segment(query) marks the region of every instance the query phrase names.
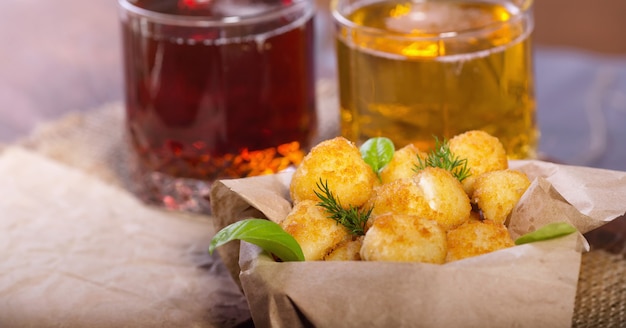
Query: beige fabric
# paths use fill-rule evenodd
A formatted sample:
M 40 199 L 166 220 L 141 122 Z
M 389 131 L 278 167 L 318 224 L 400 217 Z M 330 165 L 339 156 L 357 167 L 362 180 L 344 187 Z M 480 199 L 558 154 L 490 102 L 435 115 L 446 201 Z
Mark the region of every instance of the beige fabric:
M 244 297 L 217 257 L 209 255 L 207 251 L 214 227 L 206 216 L 170 212 L 144 205 L 124 189 L 103 182 L 85 172 L 20 147 L 7 147 L 0 156 L 0 196 L 0 287 L 0 327 L 228 327 L 247 318 L 249 311 Z
M 116 103 L 82 114 L 72 114 L 58 121 L 42 126 L 29 137 L 19 143 L 38 153 L 80 170 L 109 184 L 119 187 L 125 187 L 127 172 L 126 149 L 123 145 L 123 110 L 121 104 Z M 593 250 L 583 255 L 572 327 L 622 327 L 626 321 L 626 262 L 623 252 L 619 254 L 612 254 L 602 250 Z M 320 138 L 336 133 L 337 127 L 335 118 L 336 110 L 321 112 L 320 127 Z M 332 93 L 333 87 L 328 85 L 322 85 L 320 93 L 328 93 L 329 97 L 320 97 L 323 106 L 334 108 L 336 99 Z
M 127 150 L 123 141 L 124 136 L 123 123 L 123 106 L 118 103 L 113 103 L 86 113 L 72 113 L 57 121 L 41 125 L 29 136 L 19 142 L 20 145 L 63 163 L 80 169 L 110 184 L 124 187 L 127 175 Z

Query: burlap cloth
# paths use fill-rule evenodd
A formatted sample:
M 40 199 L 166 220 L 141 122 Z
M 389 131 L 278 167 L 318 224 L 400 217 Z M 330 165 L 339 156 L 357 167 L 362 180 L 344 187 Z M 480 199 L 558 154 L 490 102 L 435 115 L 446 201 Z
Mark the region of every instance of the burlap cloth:
M 123 141 L 123 106 L 119 103 L 114 103 L 90 111 L 70 114 L 59 120 L 41 126 L 18 144 L 70 166 L 80 169 L 109 183 L 127 188 L 128 164 L 127 151 Z M 582 262 L 572 327 L 626 327 L 626 262 L 623 236 L 624 232 L 612 233 L 608 229 L 590 234 L 592 250 L 582 255 Z M 321 131 L 320 138 L 335 132 L 336 127 L 331 116 L 336 113 L 321 113 Z M 332 92 L 331 87 L 322 85 L 320 92 L 322 103 L 333 99 L 332 95 L 325 97 L 326 93 Z

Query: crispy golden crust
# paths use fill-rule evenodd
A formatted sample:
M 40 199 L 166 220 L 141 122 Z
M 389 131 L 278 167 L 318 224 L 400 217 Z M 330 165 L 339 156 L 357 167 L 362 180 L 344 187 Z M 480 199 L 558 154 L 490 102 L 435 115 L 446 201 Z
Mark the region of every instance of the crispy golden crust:
M 418 157 L 423 159 L 428 155 L 425 153 L 420 151 L 417 147 L 412 144 L 410 144 L 396 151 L 395 150 L 392 160 L 384 167 L 380 173 L 381 181 L 384 184 L 399 179 L 413 176 L 416 174 L 415 167 L 419 164 Z
M 484 254 L 508 247 L 512 247 L 514 243 L 510 236 L 508 231 L 503 224 L 494 222 L 490 220 L 471 220 L 454 229 L 447 232 L 447 243 L 448 249 L 446 262 L 449 262 Z
M 474 183 L 474 191 L 472 195 L 472 200 L 481 210 L 484 218 L 492 220 L 498 223 L 504 223 L 515 206 L 530 184 L 529 178 L 522 172 L 507 169 L 503 170 L 484 173 L 477 177 Z
M 327 214 L 323 208 L 318 206 L 316 201 L 309 200 L 305 200 L 296 204 L 288 215 L 280 224 L 285 231 L 293 236 L 300 245 L 304 254 L 306 260 L 321 260 L 339 244 L 344 241 L 351 239 L 350 234 L 346 228 L 335 221 L 327 217 Z
M 360 251 L 361 259 L 368 261 L 389 261 L 434 263 L 439 264 L 445 261 L 447 248 L 445 231 L 434 221 L 409 215 L 385 214 L 377 218 L 366 234 Z
M 471 175 L 467 178 L 463 180 L 463 185 L 467 193 L 471 195 L 473 188 L 473 183 L 477 176 L 483 173 L 492 171 L 508 169 L 508 161 L 505 149 L 499 139 L 483 131 L 477 130 L 473 130 L 455 136 L 449 140 L 449 148 L 457 157 L 467 159 L 467 163 L 470 170 Z
M 428 167 L 418 172 L 414 172 L 419 156 L 423 159 L 427 156 L 411 144 L 396 151 L 392 160 L 381 172 L 380 180 L 362 158 L 359 149 L 345 138 L 339 137 L 322 142 L 312 149 L 296 170 L 291 181 L 290 192 L 295 207 L 280 225 L 296 239 L 302 248 L 306 260 L 348 261 L 412 261 L 432 263 L 444 263 L 491 252 L 514 244 L 504 224 L 510 213 L 530 184 L 527 176 L 521 172 L 510 170 L 504 148 L 498 139 L 482 131 L 470 131 L 456 136 L 449 141 L 450 150 L 459 158 L 466 158 L 472 175 L 461 184 L 451 173 L 443 169 Z M 329 218 L 325 210 L 317 205 L 319 200 L 315 193 L 320 179 L 328 184 L 329 189 L 345 208 L 352 206 L 366 210 L 373 208 L 364 236 L 353 237 L 346 228 Z M 481 211 L 472 211 L 472 204 Z
M 362 236 L 354 239 L 347 240 L 337 245 L 323 260 L 330 261 L 361 261 L 360 252 L 359 254 L 362 244 L 363 238 Z
M 328 183 L 329 190 L 337 197 L 344 208 L 351 206 L 359 207 L 370 198 L 373 186 L 377 183 L 378 179 L 370 166 L 362 159 L 360 151 L 353 143 L 342 137 L 338 137 L 320 143 L 311 150 L 305 157 L 294 173 L 290 186 L 290 195 L 294 203 L 306 200 L 319 200 L 313 191 L 319 190 L 316 185 L 321 180 Z
M 413 177 L 400 179 L 378 187 L 373 203 L 372 217 L 375 221 L 378 215 L 387 213 L 413 215 L 437 221 L 444 229 L 448 230 L 461 224 L 468 219 L 471 209 L 469 198 L 465 193 L 460 183 L 448 171 L 438 168 L 428 167 Z
M 416 215 L 427 211 L 428 204 L 425 202 L 423 192 L 414 179 L 408 178 L 403 178 L 380 186 L 375 189 L 375 195 L 367 204 L 373 206 L 370 218 L 374 218 L 380 215 L 388 213 Z

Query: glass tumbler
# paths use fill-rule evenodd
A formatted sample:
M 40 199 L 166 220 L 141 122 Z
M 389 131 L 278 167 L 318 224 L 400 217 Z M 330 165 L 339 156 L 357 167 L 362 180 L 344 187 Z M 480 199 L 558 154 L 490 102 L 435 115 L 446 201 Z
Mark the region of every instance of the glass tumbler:
M 307 0 L 118 0 L 121 20 L 125 77 L 126 129 L 131 151 L 133 187 L 142 200 L 171 209 L 210 213 L 210 186 L 215 179 L 238 178 L 278 172 L 298 164 L 315 138 L 317 123 L 315 96 L 314 37 L 313 32 L 314 2 Z
M 499 138 L 511 158 L 535 158 L 539 134 L 537 126 L 531 36 L 533 28 L 532 0 L 513 1 L 509 0 L 431 0 L 417 1 L 395 0 L 335 0 L 332 5 L 336 34 L 337 55 L 339 76 L 340 120 L 342 135 L 359 144 L 371 137 L 384 136 L 391 138 L 398 148 L 411 143 L 426 152 L 434 146 L 435 138 L 446 139 L 469 130 L 483 130 Z

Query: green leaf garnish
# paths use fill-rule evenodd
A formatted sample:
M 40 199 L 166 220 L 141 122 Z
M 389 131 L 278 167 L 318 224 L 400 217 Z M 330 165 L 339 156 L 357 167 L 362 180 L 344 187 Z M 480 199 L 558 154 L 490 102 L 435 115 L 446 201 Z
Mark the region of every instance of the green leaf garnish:
M 441 142 L 435 136 L 435 146 L 433 150 L 429 152 L 427 158 L 423 160 L 422 158 L 418 157 L 418 163 L 415 167 L 415 171 L 420 171 L 428 167 L 436 167 L 444 169 L 448 171 L 461 182 L 471 175 L 469 167 L 467 167 L 467 159 L 462 159 L 452 153 L 449 147 L 447 139 Z
M 329 217 L 347 228 L 352 235 L 365 235 L 365 227 L 368 219 L 372 211 L 372 208 L 366 211 L 362 212 L 358 208 L 351 205 L 348 209 L 343 208 L 338 200 L 328 188 L 328 184 L 321 179 L 317 184 L 318 191 L 313 191 L 321 201 L 316 205 L 323 207 L 330 216 Z
M 515 242 L 516 245 L 520 245 L 528 243 L 547 240 L 556 238 L 568 235 L 577 231 L 575 227 L 568 223 L 562 222 L 554 222 L 546 225 L 540 228 L 535 231 L 525 234 L 516 239 Z
M 374 171 L 380 178 L 380 172 L 392 159 L 395 151 L 395 147 L 393 143 L 389 138 L 381 137 L 374 137 L 376 138 L 371 138 L 361 145 L 360 150 L 363 159 Z
M 256 245 L 268 252 L 273 254 L 283 261 L 304 261 L 305 259 L 301 248 L 297 241 L 290 234 L 285 231 L 277 223 L 263 219 L 245 219 L 229 225 L 218 231 L 211 241 L 209 251 L 212 254 L 215 249 L 233 240 L 242 240 Z

